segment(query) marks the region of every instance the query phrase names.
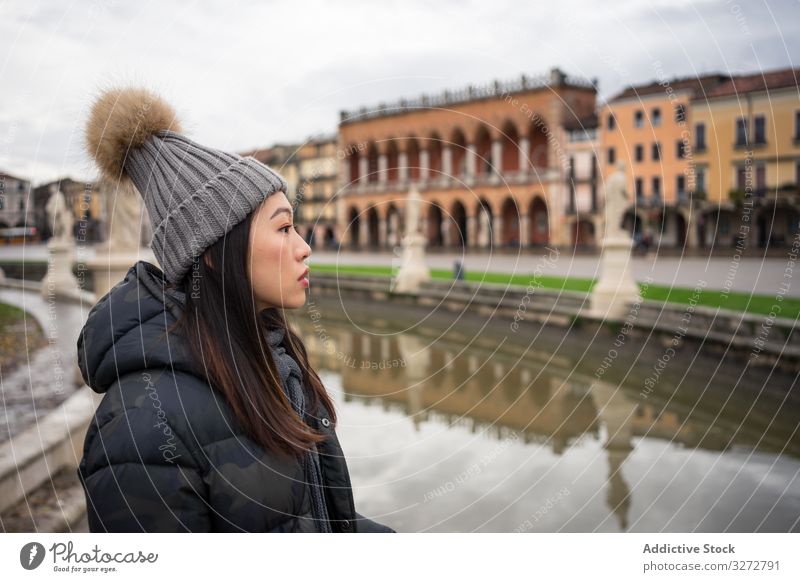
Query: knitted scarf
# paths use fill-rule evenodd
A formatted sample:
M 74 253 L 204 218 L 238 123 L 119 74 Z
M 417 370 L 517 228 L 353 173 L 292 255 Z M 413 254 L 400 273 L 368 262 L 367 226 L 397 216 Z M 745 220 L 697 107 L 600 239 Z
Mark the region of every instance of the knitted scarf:
M 301 419 L 305 420 L 305 398 L 302 381 L 302 373 L 298 364 L 286 351 L 281 344 L 285 335 L 285 328 L 275 328 L 267 331 L 266 336 L 269 345 L 281 379 L 282 386 L 293 407 Z M 313 516 L 318 531 L 324 533 L 331 532 L 329 518 L 322 485 L 322 475 L 317 447 L 315 445 L 303 458 L 304 474 L 311 493 Z

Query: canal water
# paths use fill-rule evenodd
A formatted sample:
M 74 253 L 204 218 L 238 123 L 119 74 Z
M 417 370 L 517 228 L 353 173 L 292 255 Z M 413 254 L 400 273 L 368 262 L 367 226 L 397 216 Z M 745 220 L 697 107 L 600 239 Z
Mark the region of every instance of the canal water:
M 526 321 L 517 329 L 490 314 L 450 313 L 438 306 L 429 310 L 323 297 L 313 298 L 292 316 L 307 345 L 312 362 L 337 403 L 339 436 L 350 468 L 357 510 L 402 532 L 701 532 L 800 531 L 800 405 L 793 375 L 757 358 L 753 360 L 701 341 L 675 344 L 647 334 L 622 334 L 613 328 L 559 328 Z

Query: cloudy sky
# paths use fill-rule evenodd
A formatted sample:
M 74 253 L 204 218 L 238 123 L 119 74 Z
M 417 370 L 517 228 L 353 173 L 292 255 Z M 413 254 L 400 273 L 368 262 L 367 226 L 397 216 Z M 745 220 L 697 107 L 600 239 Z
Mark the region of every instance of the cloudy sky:
M 609 0 L 605 1 L 569 0 L 541 2 L 494 0 L 349 2 L 295 1 L 280 2 L 226 1 L 173 2 L 104 0 L 5 1 L 0 8 L 0 77 L 3 83 L 0 110 L 0 170 L 41 183 L 65 175 L 87 180 L 97 175 L 83 149 L 83 126 L 92 97 L 109 86 L 136 83 L 156 90 L 175 107 L 189 136 L 205 145 L 236 151 L 303 139 L 314 133 L 335 133 L 340 110 L 452 88 L 543 73 L 556 66 L 573 75 L 598 78 L 601 99 L 629 84 L 645 82 L 663 74 L 671 77 L 716 71 L 735 73 L 800 65 L 800 2 L 796 0 Z

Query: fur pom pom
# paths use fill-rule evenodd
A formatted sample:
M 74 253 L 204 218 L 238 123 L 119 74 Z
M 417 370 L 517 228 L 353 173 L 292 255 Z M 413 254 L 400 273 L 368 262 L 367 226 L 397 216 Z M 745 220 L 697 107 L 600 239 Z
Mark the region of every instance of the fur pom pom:
M 163 130 L 182 132 L 173 108 L 156 94 L 146 89 L 129 87 L 108 90 L 98 97 L 92 106 L 85 132 L 86 145 L 88 152 L 94 159 L 105 177 L 112 180 L 126 180 L 128 176 L 124 169 L 124 162 L 130 148 L 140 148 L 149 136 Z

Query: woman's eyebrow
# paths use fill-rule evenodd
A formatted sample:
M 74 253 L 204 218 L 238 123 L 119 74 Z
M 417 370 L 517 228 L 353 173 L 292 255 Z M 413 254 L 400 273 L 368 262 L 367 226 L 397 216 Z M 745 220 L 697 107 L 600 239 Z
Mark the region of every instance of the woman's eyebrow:
M 286 207 L 281 207 L 276 210 L 270 218 L 270 220 L 274 219 L 277 216 L 282 213 L 285 213 L 290 215 L 291 217 L 292 213 L 293 215 L 292 210 Z

